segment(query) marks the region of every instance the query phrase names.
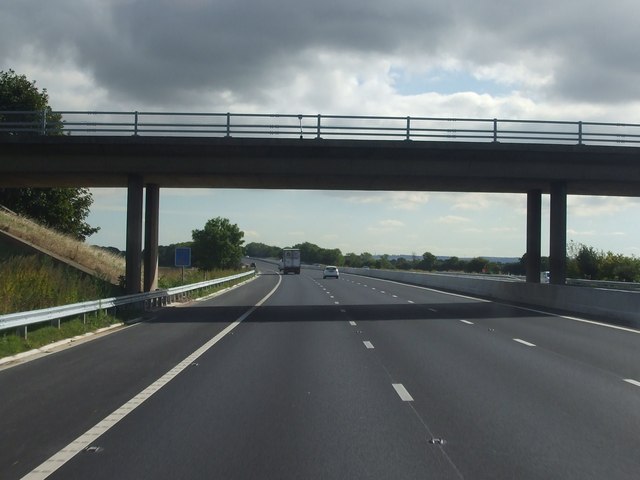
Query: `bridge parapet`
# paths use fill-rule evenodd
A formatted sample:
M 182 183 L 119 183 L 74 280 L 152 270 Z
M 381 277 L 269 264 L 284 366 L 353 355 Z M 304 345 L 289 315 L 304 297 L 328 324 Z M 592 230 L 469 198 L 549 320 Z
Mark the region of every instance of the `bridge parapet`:
M 426 141 L 430 140 L 472 142 L 504 142 L 566 144 L 577 145 L 622 145 L 635 146 L 640 144 L 640 124 L 552 120 L 399 116 L 330 115 L 314 114 L 238 113 L 107 111 L 0 111 L 0 133 L 43 135 L 64 133 L 70 135 L 138 135 L 151 136 L 285 138 L 316 139 L 376 139 Z

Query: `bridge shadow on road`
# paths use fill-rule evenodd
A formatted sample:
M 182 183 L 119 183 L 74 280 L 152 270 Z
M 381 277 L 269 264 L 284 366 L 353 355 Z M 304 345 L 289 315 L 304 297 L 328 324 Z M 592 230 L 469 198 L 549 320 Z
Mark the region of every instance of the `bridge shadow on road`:
M 545 317 L 550 315 L 525 310 L 507 305 L 491 303 L 459 303 L 394 304 L 348 305 L 265 306 L 259 307 L 243 321 L 261 323 L 273 322 L 338 321 L 352 320 L 369 321 L 388 321 L 417 320 L 430 321 L 445 320 L 505 318 Z M 253 307 L 249 305 L 243 306 L 187 306 L 157 310 L 149 321 L 163 323 L 171 322 L 200 323 L 233 322 Z

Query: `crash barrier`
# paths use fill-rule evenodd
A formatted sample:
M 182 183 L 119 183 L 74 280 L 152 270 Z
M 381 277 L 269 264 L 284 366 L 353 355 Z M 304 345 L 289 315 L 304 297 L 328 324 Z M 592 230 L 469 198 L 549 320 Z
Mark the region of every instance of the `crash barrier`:
M 578 286 L 546 284 L 494 280 L 490 281 L 480 278 L 471 278 L 462 276 L 422 273 L 341 267 L 341 272 L 417 285 L 502 301 L 523 304 L 556 310 L 604 318 L 620 324 L 640 328 L 640 292 L 615 290 L 603 288 Z
M 0 330 L 17 328 L 23 336 L 27 336 L 27 327 L 36 323 L 52 322 L 59 327 L 61 319 L 83 315 L 89 313 L 114 309 L 125 306 L 137 305 L 146 310 L 155 307 L 165 306 L 177 300 L 184 299 L 188 293 L 204 289 L 253 275 L 255 271 L 251 270 L 243 273 L 230 276 L 177 287 L 149 292 L 84 302 L 37 310 L 0 315 Z

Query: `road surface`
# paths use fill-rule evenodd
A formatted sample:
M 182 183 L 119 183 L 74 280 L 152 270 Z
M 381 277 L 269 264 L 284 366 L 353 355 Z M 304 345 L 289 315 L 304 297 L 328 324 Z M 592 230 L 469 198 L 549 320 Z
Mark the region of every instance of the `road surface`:
M 258 262 L 261 274 L 255 281 L 212 299 L 157 311 L 146 321 L 80 345 L 0 371 L 0 479 L 36 478 L 71 479 L 488 479 L 640 479 L 640 333 L 456 295 L 352 275 L 323 280 L 321 271 L 304 269 L 301 275 L 280 276 L 269 264 Z

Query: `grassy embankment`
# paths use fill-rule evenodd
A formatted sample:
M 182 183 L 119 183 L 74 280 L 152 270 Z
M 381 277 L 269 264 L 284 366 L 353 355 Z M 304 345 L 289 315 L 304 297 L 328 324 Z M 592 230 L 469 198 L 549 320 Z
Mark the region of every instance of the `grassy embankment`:
M 116 296 L 123 293 L 117 284 L 125 269 L 125 263 L 122 257 L 75 240 L 45 228 L 27 219 L 0 210 L 0 229 L 84 270 L 84 272 L 6 238 L 0 238 L 0 315 Z M 59 328 L 43 324 L 30 326 L 27 338 L 23 338 L 12 331 L 0 331 L 0 358 L 43 346 L 62 339 L 74 337 L 121 321 L 122 319 L 103 313 L 97 315 L 89 314 L 86 318 L 66 319 Z M 166 288 L 182 284 L 180 269 L 164 269 L 160 271 L 159 287 Z M 184 284 L 202 281 L 206 275 L 196 270 L 187 270 Z M 229 275 L 236 272 L 206 272 L 207 279 Z M 230 286 L 225 284 L 202 294 Z

